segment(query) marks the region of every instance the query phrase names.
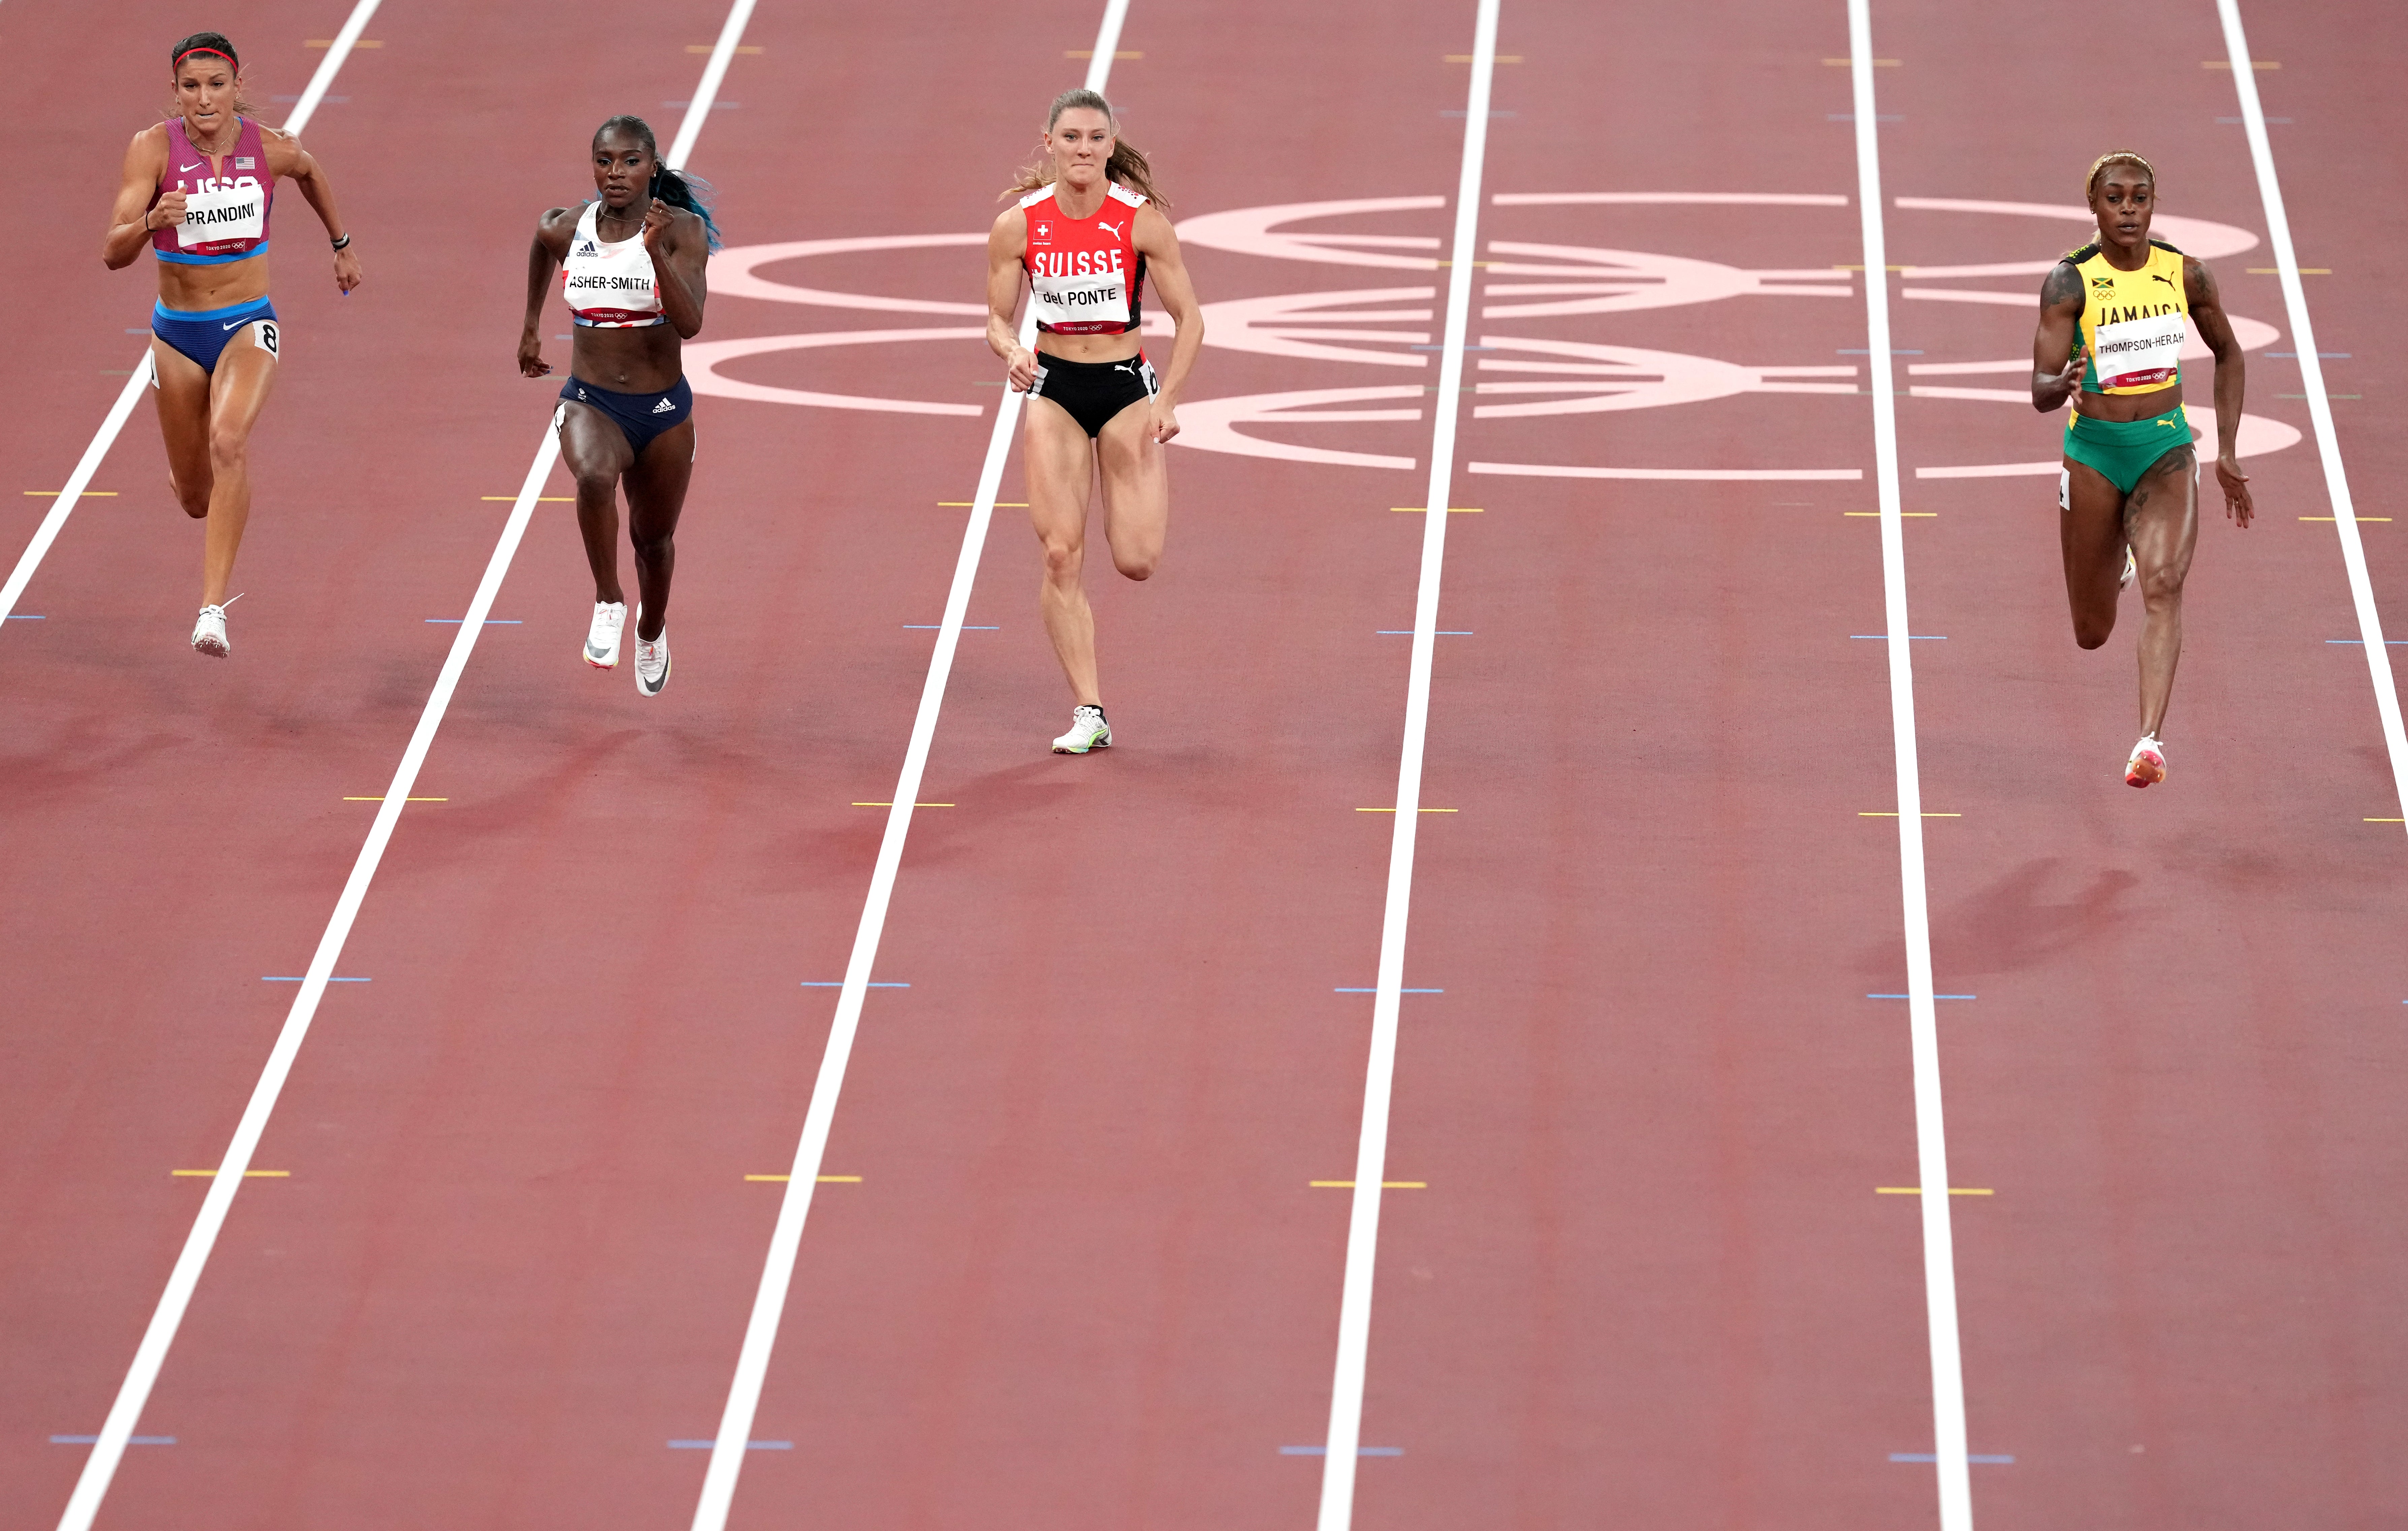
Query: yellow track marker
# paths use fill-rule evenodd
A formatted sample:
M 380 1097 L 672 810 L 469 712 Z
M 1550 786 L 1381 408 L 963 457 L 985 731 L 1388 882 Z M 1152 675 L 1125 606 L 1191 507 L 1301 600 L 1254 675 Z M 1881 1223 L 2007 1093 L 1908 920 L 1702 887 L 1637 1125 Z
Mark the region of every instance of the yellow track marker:
M 1473 54 L 1448 54 L 1442 56 L 1442 62 L 1453 64 L 1468 64 L 1473 62 Z M 1526 61 L 1523 55 L 1505 55 L 1499 54 L 1494 56 L 1494 64 L 1520 64 Z
M 974 508 L 974 502 L 937 502 L 937 508 Z M 1030 507 L 1025 502 L 996 502 L 996 508 L 1026 508 Z
M 120 492 L 107 492 L 87 490 L 82 492 L 82 497 L 118 497 Z M 64 492 L 52 491 L 23 491 L 24 495 L 38 497 L 57 497 Z
M 1843 516 L 1853 517 L 1878 518 L 1882 513 L 1878 511 L 1851 511 L 1842 512 Z M 1901 511 L 1900 516 L 1907 518 L 1935 518 L 1940 514 L 1936 512 L 1908 512 Z
M 2300 275 L 2326 275 L 2332 274 L 2331 268 L 2319 268 L 2299 267 Z M 2247 274 L 2259 275 L 2279 275 L 2279 268 L 2246 268 Z
M 1413 507 L 1390 508 L 1391 513 L 1426 513 L 1426 508 Z M 1455 508 L 1450 507 L 1447 513 L 1484 513 L 1484 508 Z
M 199 1178 L 213 1178 L 219 1172 L 215 1169 L 178 1169 L 170 1171 L 172 1177 Z M 290 1178 L 292 1172 L 283 1170 L 269 1170 L 251 1169 L 243 1172 L 246 1178 Z
M 2251 64 L 2252 69 L 2258 71 L 2279 70 L 2284 66 L 2279 62 L 2252 60 Z M 2201 63 L 2202 68 L 2229 70 L 2232 66 L 2229 60 L 2208 60 Z
M 739 44 L 732 50 L 736 53 L 749 55 L 760 55 L 765 51 L 761 45 L 743 45 Z M 709 54 L 714 50 L 715 45 L 710 44 L 685 44 L 685 51 L 697 54 Z
M 953 808 L 958 806 L 952 803 L 928 803 L 915 802 L 912 806 L 916 808 Z M 860 807 L 892 807 L 896 805 L 891 802 L 854 802 L 850 806 Z
M 1118 50 L 1111 55 L 1114 60 L 1141 60 L 1146 56 L 1142 51 L 1127 50 Z M 1094 50 L 1066 50 L 1064 54 L 1065 59 L 1092 60 L 1095 56 Z
M 1876 1194 L 1913 1195 L 1921 1194 L 1920 1187 L 1875 1187 Z M 1996 1195 L 1993 1189 L 1983 1188 L 1950 1188 L 1949 1195 L 1987 1196 Z
M 2336 517 L 2327 516 L 2301 516 L 2297 519 L 2302 522 L 2332 522 L 2336 521 Z M 2389 522 L 2394 518 L 2386 517 L 2355 516 L 2354 520 L 2360 522 Z
M 1899 817 L 1896 811 L 1860 811 L 1857 816 L 1866 817 Z M 1925 818 L 1941 817 L 1962 817 L 1962 813 L 1953 812 L 1938 812 L 1925 811 L 1920 815 Z
M 2367 818 L 2362 822 L 2386 823 L 2408 823 L 2408 820 L 2395 817 L 2393 818 Z
M 1427 1189 L 1427 1182 L 1417 1181 L 1383 1180 L 1381 1184 L 1383 1189 Z M 1310 1188 L 1354 1188 L 1356 1182 L 1350 1180 L 1314 1180 L 1310 1182 Z
M 374 50 L 382 48 L 382 40 L 356 39 L 351 46 L 355 49 Z M 304 44 L 305 48 L 319 49 L 331 48 L 334 39 L 307 39 Z
M 538 496 L 538 503 L 574 503 L 574 496 Z M 486 495 L 480 497 L 483 501 L 515 503 L 517 495 Z
M 747 1174 L 744 1178 L 747 1182 L 788 1182 L 793 1178 L 788 1174 Z M 815 1180 L 820 1183 L 861 1183 L 863 1177 L 856 1175 L 818 1175 Z
M 448 797 L 421 796 L 408 796 L 403 799 L 407 802 L 449 802 Z M 382 794 L 373 796 L 345 796 L 342 800 L 351 802 L 370 801 L 375 802 L 381 802 L 387 799 Z

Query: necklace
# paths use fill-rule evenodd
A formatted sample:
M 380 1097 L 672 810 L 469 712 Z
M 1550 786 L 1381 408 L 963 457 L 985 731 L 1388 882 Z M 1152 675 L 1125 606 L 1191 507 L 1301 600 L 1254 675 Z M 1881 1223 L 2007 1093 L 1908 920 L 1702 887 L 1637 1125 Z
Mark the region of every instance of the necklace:
M 240 121 L 238 117 L 231 128 L 231 136 L 222 148 L 204 144 L 194 139 L 194 148 L 213 159 L 221 159 L 230 152 L 239 140 L 241 130 Z M 190 122 L 187 119 L 186 127 L 188 139 L 192 138 Z

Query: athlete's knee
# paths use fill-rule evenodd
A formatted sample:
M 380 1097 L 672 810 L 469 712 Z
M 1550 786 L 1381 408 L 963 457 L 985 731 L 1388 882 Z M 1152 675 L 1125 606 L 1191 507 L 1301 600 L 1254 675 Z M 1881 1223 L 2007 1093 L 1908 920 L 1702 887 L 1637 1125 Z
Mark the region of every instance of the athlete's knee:
M 1159 553 L 1125 556 L 1116 553 L 1114 560 L 1116 570 L 1124 577 L 1134 581 L 1143 581 L 1149 579 L 1156 570 L 1159 561 Z
M 609 503 L 615 499 L 619 476 L 616 471 L 603 468 L 587 467 L 573 470 L 578 497 L 581 504 Z
M 212 428 L 209 439 L 209 455 L 213 471 L 220 474 L 241 470 L 247 462 L 248 445 L 247 433 L 226 428 Z
M 1075 579 L 1082 570 L 1083 550 L 1080 543 L 1065 538 L 1046 537 L 1043 541 L 1043 554 L 1046 576 L 1052 580 Z
M 179 481 L 171 471 L 170 479 L 171 488 L 184 512 L 193 519 L 205 519 L 209 511 L 210 485 L 205 483 L 191 485 Z
M 2113 622 L 2077 622 L 2074 630 L 2074 637 L 2078 647 L 2086 651 L 2094 651 L 2103 646 L 2109 640 L 2113 631 Z
M 630 541 L 636 557 L 644 562 L 657 564 L 670 559 L 674 554 L 674 542 L 672 534 L 664 533 L 649 536 L 631 533 Z
M 2182 594 L 2186 571 L 2173 567 L 2163 567 L 2143 571 L 2138 581 L 2145 605 L 2156 608 L 2178 603 Z

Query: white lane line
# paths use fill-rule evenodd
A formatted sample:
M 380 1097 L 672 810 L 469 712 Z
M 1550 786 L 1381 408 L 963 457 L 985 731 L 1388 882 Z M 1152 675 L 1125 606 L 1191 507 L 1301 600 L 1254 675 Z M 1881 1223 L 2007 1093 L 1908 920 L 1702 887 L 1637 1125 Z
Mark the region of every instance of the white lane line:
M 1380 955 L 1345 1260 L 1317 1531 L 1349 1531 L 1354 1492 L 1394 1068 L 1397 1047 L 1436 630 L 1446 533 L 1452 515 L 1426 515 Z M 1426 507 L 1450 506 L 1459 407 L 1500 0 L 1479 0 L 1453 237 Z
M 2287 312 L 2313 424 L 2394 777 L 2396 801 L 2408 804 L 2408 732 L 2403 732 L 2401 709 L 2339 445 L 2289 223 L 2275 168 L 2258 90 L 2236 0 L 2218 0 L 2218 8 Z
M 380 864 L 558 456 L 557 438 L 548 427 L 497 543 L 269 1055 L 218 1169 L 59 1524 L 59 1531 L 89 1531 L 136 1424 L 300 1048 Z M 741 28 L 731 21 L 713 58 L 732 51 Z M 710 111 L 710 95 L 698 91 L 688 122 Z M 736 0 L 734 15 L 749 15 L 755 0 Z M 677 142 L 690 144 L 691 136 L 681 129 Z
M 1870 365 L 1893 729 L 1901 889 L 1919 1180 L 1923 1187 L 1946 1187 L 1948 1180 L 1928 907 L 1893 377 L 1891 365 Z M 1939 1512 L 1942 1531 L 1971 1531 L 1972 1515 L 1949 1195 L 1920 1195 Z M 1869 0 L 1848 0 L 1854 108 L 1870 358 L 1890 357 L 1892 345 Z
M 1025 395 L 1005 389 L 993 428 L 924 687 L 839 994 L 743 1338 L 693 1520 L 693 1531 L 723 1531 L 742 1468 L 854 1039 L 976 574 Z M 1108 79 L 1130 0 L 1107 0 L 1085 79 L 1086 89 L 1102 91 Z M 1022 345 L 1034 343 L 1034 316 L 1025 317 L 1018 332 Z
M 0 620 L 13 611 L 16 603 L 98 470 L 149 382 L 152 365 L 149 345 L 81 458 L 0 590 Z M 359 0 L 284 125 L 286 131 L 298 134 L 311 117 L 381 0 Z

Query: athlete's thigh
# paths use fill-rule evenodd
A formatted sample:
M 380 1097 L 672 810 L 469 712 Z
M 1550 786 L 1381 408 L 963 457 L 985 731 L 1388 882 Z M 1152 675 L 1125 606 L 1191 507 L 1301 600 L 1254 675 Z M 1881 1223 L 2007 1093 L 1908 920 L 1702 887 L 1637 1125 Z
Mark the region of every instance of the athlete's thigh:
M 211 435 L 228 436 L 237 442 L 246 441 L 273 387 L 279 365 L 275 350 L 256 342 L 262 324 L 253 324 L 234 338 L 220 354 L 211 380 L 209 409 Z
M 2061 551 L 2068 592 L 2077 609 L 2088 602 L 2102 602 L 2111 609 L 2117 594 L 2124 555 L 2123 494 L 2111 479 L 2090 465 L 2067 458 L 2061 481 L 2060 522 Z
M 1149 436 L 1150 400 L 1133 401 L 1108 422 L 1098 436 L 1096 456 L 1101 468 L 1107 537 L 1118 559 L 1151 564 L 1159 554 L 1166 537 L 1169 505 L 1166 448 Z
M 559 405 L 558 428 L 564 462 L 580 480 L 596 477 L 617 479 L 632 465 L 635 456 L 624 432 L 608 415 L 591 406 L 566 399 Z
M 1066 409 L 1040 395 L 1027 401 L 1024 430 L 1024 462 L 1032 524 L 1041 539 L 1081 548 L 1093 477 L 1094 450 L 1089 436 Z
M 156 337 L 151 348 L 159 385 L 154 391 L 164 442 L 176 480 L 188 487 L 207 483 L 210 476 L 208 450 L 211 379 L 198 365 Z
M 652 439 L 625 473 L 623 480 L 629 508 L 631 534 L 639 540 L 673 535 L 688 491 L 695 446 L 695 426 L 691 417 Z
M 2196 540 L 2198 465 L 2194 448 L 2181 448 L 2167 453 L 2153 464 L 2125 501 L 2124 526 L 2143 578 L 2170 573 L 2178 583 L 2186 575 Z

